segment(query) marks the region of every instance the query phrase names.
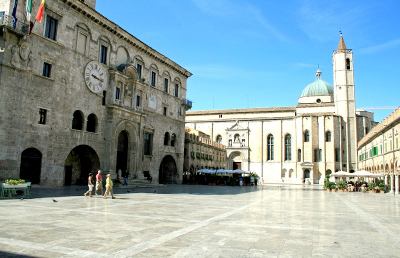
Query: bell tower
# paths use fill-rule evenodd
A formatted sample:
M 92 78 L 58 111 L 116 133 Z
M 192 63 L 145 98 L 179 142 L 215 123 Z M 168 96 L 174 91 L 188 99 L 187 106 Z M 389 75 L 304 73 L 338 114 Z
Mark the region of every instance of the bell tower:
M 357 138 L 356 119 L 355 96 L 354 81 L 353 58 L 353 54 L 352 50 L 347 48 L 342 34 L 340 32 L 340 38 L 337 50 L 334 51 L 333 56 L 334 97 L 336 114 L 342 117 L 341 130 L 341 138 L 340 142 L 341 150 L 341 169 L 349 172 L 352 170 L 356 170 L 357 162 Z

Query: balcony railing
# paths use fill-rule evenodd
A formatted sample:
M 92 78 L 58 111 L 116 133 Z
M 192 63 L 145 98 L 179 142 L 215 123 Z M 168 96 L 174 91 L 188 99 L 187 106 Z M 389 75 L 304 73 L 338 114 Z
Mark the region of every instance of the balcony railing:
M 15 23 L 14 21 L 14 18 L 12 16 L 6 15 L 0 12 L 0 26 L 4 26 L 9 28 L 13 30 L 19 34 L 23 35 L 27 35 L 29 32 L 29 24 L 28 24 L 21 22 L 18 19 Z
M 191 101 L 187 99 L 183 99 L 182 102 L 182 103 L 185 107 L 186 110 L 190 110 L 192 107 L 192 101 Z

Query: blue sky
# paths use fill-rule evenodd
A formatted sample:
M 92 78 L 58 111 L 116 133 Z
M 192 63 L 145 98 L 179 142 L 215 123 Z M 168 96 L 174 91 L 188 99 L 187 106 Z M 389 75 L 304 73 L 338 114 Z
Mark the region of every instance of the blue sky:
M 97 10 L 135 36 L 193 73 L 192 77 L 188 80 L 188 99 L 193 100 L 193 110 L 262 107 L 295 106 L 303 88 L 315 79 L 315 71 L 319 64 L 323 79 L 332 84 L 332 52 L 337 46 L 339 38 L 338 30 L 342 31 L 348 48 L 353 49 L 356 87 L 356 104 L 358 108 L 377 107 L 394 107 L 400 105 L 400 14 L 400 0 L 355 0 L 351 1 L 339 0 L 297 0 L 275 1 L 249 0 L 154 0 L 150 1 L 114 0 L 97 0 Z M 379 121 L 389 114 L 392 110 L 375 110 L 375 120 Z

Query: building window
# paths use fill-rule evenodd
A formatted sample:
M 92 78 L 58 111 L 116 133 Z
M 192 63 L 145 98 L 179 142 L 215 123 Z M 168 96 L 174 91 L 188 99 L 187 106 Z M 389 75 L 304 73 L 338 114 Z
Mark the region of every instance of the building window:
M 48 39 L 56 40 L 57 34 L 58 20 L 48 15 L 47 15 L 46 19 L 45 32 L 45 37 L 50 38 Z
M 245 147 L 246 146 L 245 141 L 245 139 L 242 139 L 241 146 L 241 147 Z
M 346 68 L 347 70 L 351 70 L 351 66 L 350 63 L 351 63 L 349 58 L 346 58 Z
M 142 65 L 141 64 L 137 64 L 137 73 L 138 79 L 141 79 L 142 73 Z
M 240 135 L 239 134 L 235 134 L 234 137 L 234 141 L 235 143 L 239 143 L 240 141 Z
M 166 77 L 164 80 L 164 90 L 167 94 L 169 90 L 169 88 L 168 90 L 169 86 L 169 81 Z
M 47 110 L 45 109 L 40 108 L 39 111 L 39 124 L 43 124 L 44 125 L 46 124 L 47 116 Z
M 320 162 L 322 161 L 322 149 L 318 149 L 318 155 L 317 159 L 318 157 L 317 161 Z
M 46 62 L 44 62 L 43 67 L 42 75 L 45 77 L 50 78 L 51 76 L 51 74 L 52 64 L 50 64 Z
M 288 133 L 285 137 L 285 151 L 284 155 L 285 161 L 290 161 L 291 159 L 291 135 L 289 134 Z
M 219 114 L 219 118 L 222 118 L 222 114 Z
M 179 84 L 175 84 L 174 95 L 175 97 L 179 97 Z
M 101 45 L 100 48 L 100 62 L 103 64 L 107 64 L 107 63 L 108 47 L 104 45 Z
M 174 148 L 176 141 L 176 134 L 172 134 L 171 139 L 171 146 L 173 146 Z
M 325 135 L 325 141 L 327 142 L 331 142 L 331 132 L 329 131 L 327 131 Z
M 267 160 L 274 160 L 274 138 L 272 134 L 270 134 L 269 136 L 268 134 L 267 141 Z
M 151 133 L 145 132 L 144 135 L 144 155 L 152 155 L 152 148 L 153 134 Z
M 340 152 L 339 148 L 335 148 L 335 162 L 339 162 L 340 160 Z
M 116 87 L 115 95 L 115 99 L 118 100 L 120 100 L 121 89 L 118 87 Z
M 304 135 L 304 142 L 309 142 L 310 139 L 308 138 L 310 138 L 309 131 L 307 130 L 305 130 Z
M 164 145 L 167 146 L 169 145 L 170 140 L 170 136 L 169 132 L 166 132 L 164 136 Z
M 151 86 L 155 87 L 156 85 L 156 74 L 153 70 L 151 73 Z
M 167 116 L 167 107 L 163 107 L 163 115 L 166 116 Z
M 138 95 L 136 97 L 136 107 L 140 107 L 141 105 L 141 97 L 142 96 Z
M 88 116 L 87 123 L 87 131 L 90 132 L 94 132 L 92 133 L 96 132 L 97 120 L 97 118 L 95 114 L 91 114 Z
M 297 161 L 300 162 L 301 162 L 302 157 L 301 154 L 301 149 L 298 149 L 297 156 Z
M 221 143 L 222 141 L 222 136 L 221 135 L 217 135 L 216 140 L 217 143 Z
M 229 139 L 228 143 L 228 147 L 229 145 L 231 148 L 232 144 L 232 139 Z
M 78 110 L 73 113 L 72 128 L 73 129 L 78 130 L 82 130 L 83 128 L 84 119 L 83 114 L 81 111 Z

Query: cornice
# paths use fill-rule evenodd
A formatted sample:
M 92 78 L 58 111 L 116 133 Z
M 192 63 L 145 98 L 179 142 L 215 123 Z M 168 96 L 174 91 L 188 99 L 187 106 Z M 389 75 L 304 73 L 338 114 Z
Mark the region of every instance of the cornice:
M 75 10 L 115 35 L 119 38 L 127 42 L 134 47 L 145 53 L 151 57 L 164 64 L 179 73 L 183 75 L 187 78 L 193 74 L 154 49 L 147 45 L 143 42 L 119 26 L 115 23 L 111 21 L 96 10 L 81 2 L 76 0 L 60 0 Z

